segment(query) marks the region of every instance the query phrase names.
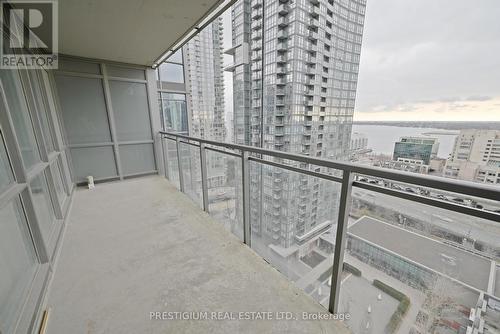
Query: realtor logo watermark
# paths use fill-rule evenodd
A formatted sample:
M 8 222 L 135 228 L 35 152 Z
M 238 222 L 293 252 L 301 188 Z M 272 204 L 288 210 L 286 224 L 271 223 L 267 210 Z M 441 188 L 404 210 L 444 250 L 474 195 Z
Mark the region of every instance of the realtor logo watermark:
M 0 42 L 0 69 L 33 68 L 58 69 L 58 9 L 56 0 L 41 0 L 37 1 L 17 0 L 0 0 L 1 4 L 1 24 L 3 32 Z

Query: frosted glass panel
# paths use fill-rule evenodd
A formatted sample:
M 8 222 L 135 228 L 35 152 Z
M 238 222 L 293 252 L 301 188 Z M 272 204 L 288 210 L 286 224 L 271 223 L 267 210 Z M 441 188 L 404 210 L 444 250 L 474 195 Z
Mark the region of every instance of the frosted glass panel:
M 103 142 L 109 142 L 111 139 L 105 101 L 101 79 L 73 77 L 60 75 L 55 76 L 62 111 L 62 115 L 68 139 L 70 144 L 77 144 Z
M 54 148 L 53 139 L 49 124 L 48 114 L 48 110 L 46 106 L 47 97 L 45 88 L 42 84 L 42 82 L 39 78 L 36 70 L 32 70 L 27 73 L 29 73 L 30 81 L 34 96 L 34 100 L 41 123 L 42 127 L 43 134 L 48 152 L 53 152 Z
M 17 200 L 8 204 L 0 209 L 0 266 L 1 270 L 0 281 L 0 333 L 11 333 L 19 315 L 20 309 L 26 297 L 30 283 L 33 279 L 36 268 L 36 260 L 33 246 L 26 227 L 26 223 L 20 207 L 19 201 Z
M 62 205 L 67 196 L 67 195 L 64 188 L 61 174 L 59 161 L 57 161 L 51 165 L 50 168 L 54 182 L 55 187 L 59 203 Z
M 93 74 L 101 74 L 99 64 L 95 63 L 86 62 L 70 60 L 66 59 L 60 59 L 59 62 L 59 70 L 73 72 L 77 72 Z
M 118 81 L 110 81 L 110 85 L 111 97 L 116 126 L 118 141 L 148 140 L 152 139 L 151 128 L 148 107 L 148 103 L 146 89 L 146 85 L 141 83 L 137 83 Z
M 0 73 L 0 77 L 3 85 L 14 127 L 21 151 L 23 161 L 26 169 L 30 169 L 35 164 L 40 161 L 39 151 L 36 143 L 31 122 L 31 119 L 27 107 L 18 72 L 13 70 L 2 70 Z
M 124 174 L 132 174 L 152 171 L 156 169 L 155 164 L 153 148 L 153 144 L 135 144 L 133 145 L 121 145 L 119 146 L 121 162 Z
M 13 182 L 13 177 L 6 150 L 1 131 L 0 134 L 0 192 L 6 188 Z
M 178 64 L 168 63 L 164 63 L 159 66 L 160 81 L 165 82 L 184 83 L 184 79 L 183 66 Z
M 82 148 L 72 148 L 71 151 L 72 162 L 74 169 L 74 173 L 77 181 L 83 181 L 86 177 L 90 175 L 97 179 L 100 179 L 110 177 L 117 176 L 117 172 L 113 149 L 113 146 L 102 146 L 104 147 Z
M 49 241 L 50 234 L 54 221 L 54 214 L 47 183 L 44 173 L 41 173 L 30 182 L 30 186 L 33 197 L 33 202 L 38 220 L 40 225 L 43 237 L 45 241 Z
M 108 76 L 115 77 L 119 77 L 135 79 L 145 80 L 145 71 L 143 70 L 131 68 L 122 67 L 118 66 L 107 66 L 107 72 Z
M 182 60 L 182 49 L 178 49 L 177 51 L 166 59 L 166 61 L 171 62 L 180 63 L 184 62 Z

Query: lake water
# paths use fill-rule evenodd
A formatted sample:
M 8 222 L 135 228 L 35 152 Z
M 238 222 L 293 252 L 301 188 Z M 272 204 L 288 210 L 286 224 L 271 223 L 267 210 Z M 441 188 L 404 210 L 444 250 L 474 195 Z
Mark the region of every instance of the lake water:
M 394 143 L 399 140 L 401 136 L 420 136 L 432 138 L 437 138 L 439 142 L 439 146 L 438 157 L 447 158 L 452 151 L 455 139 L 459 131 L 431 128 L 421 128 L 405 127 L 381 125 L 358 125 L 354 124 L 352 131 L 362 133 L 368 138 L 368 148 L 372 149 L 374 153 L 378 153 L 392 155 L 394 148 Z

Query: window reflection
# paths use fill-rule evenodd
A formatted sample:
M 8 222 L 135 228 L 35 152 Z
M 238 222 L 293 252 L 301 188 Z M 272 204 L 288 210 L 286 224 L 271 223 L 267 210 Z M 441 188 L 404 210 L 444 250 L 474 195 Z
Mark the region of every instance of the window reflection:
M 160 97 L 159 104 L 161 113 L 162 127 L 165 130 L 173 130 L 177 132 L 188 132 L 187 115 L 186 98 L 185 94 L 180 94 L 160 92 Z

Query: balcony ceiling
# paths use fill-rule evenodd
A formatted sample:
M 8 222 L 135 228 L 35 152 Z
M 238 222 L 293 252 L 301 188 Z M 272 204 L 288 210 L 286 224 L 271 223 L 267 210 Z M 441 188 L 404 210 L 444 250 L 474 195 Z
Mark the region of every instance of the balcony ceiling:
M 150 65 L 180 37 L 211 10 L 218 1 L 214 0 L 65 0 L 59 2 L 59 52 L 63 54 L 84 57 L 115 61 L 141 65 Z

